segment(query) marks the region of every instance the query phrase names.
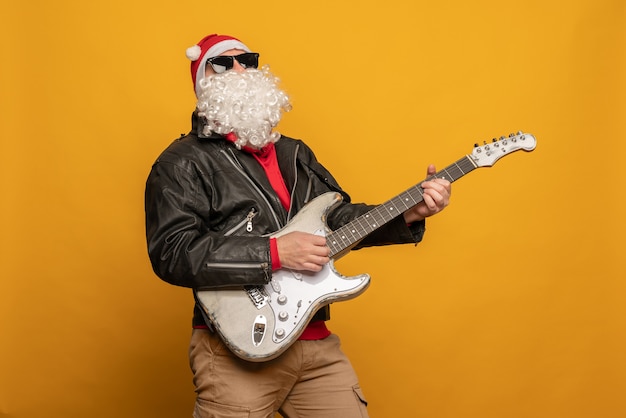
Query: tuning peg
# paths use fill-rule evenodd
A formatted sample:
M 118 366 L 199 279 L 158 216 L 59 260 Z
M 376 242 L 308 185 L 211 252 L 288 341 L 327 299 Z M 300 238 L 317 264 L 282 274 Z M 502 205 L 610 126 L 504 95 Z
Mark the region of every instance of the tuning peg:
M 492 140 L 493 143 L 494 141 L 494 143 L 498 141 L 498 139 L 494 137 Z
M 478 142 L 477 144 L 476 142 L 474 145 L 474 148 L 478 148 L 479 146 Z

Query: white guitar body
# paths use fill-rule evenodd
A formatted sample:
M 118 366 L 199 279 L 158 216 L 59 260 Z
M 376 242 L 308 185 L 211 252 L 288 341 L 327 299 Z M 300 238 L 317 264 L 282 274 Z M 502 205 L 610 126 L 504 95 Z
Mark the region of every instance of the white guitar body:
M 335 301 L 351 299 L 363 293 L 369 285 L 370 276 L 366 274 L 352 277 L 345 277 L 338 273 L 332 260 L 318 273 L 281 269 L 274 272 L 269 284 L 254 287 L 197 291 L 196 296 L 205 313 L 227 346 L 239 357 L 252 361 L 265 361 L 276 357 L 289 347 L 302 333 L 309 321 L 318 309 Z M 307 204 L 287 225 L 271 236 L 276 237 L 295 231 L 305 232 L 326 236 L 329 231 L 325 221 L 327 213 L 341 201 L 341 196 L 333 191 L 317 197 Z
M 319 196 L 304 206 L 286 226 L 271 236 L 276 237 L 295 231 L 306 232 L 325 236 L 331 261 L 318 273 L 282 269 L 275 271 L 269 284 L 259 286 L 223 288 L 195 292 L 196 298 L 205 315 L 226 344 L 237 356 L 250 361 L 267 361 L 278 356 L 297 340 L 310 320 L 318 309 L 333 302 L 354 298 L 364 292 L 369 284 L 370 278 L 367 274 L 351 277 L 344 277 L 335 270 L 333 260 L 345 254 L 366 236 L 402 213 L 423 201 L 423 190 L 420 183 L 331 232 L 326 223 L 327 214 L 343 200 L 338 193 L 330 192 Z M 519 132 L 481 146 L 475 145 L 473 152 L 426 179 L 440 178 L 453 182 L 477 168 L 490 166 L 504 156 L 519 150 L 532 151 L 536 145 L 536 139 L 530 134 Z

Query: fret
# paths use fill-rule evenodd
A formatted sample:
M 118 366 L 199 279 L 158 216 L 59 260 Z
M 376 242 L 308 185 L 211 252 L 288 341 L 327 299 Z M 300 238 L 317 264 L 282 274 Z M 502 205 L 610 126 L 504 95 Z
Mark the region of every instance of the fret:
M 438 176 L 437 177 L 437 178 L 444 179 L 451 181 L 454 177 L 451 173 L 450 175 L 450 171 L 452 167 L 448 167 L 441 171 L 440 173 L 446 173 Z
M 406 210 L 411 209 L 409 208 L 413 206 L 409 206 L 403 199 L 402 201 L 401 195 L 390 200 L 391 204 L 396 212 L 397 213 L 402 213 Z
M 418 203 L 412 196 L 410 192 L 411 191 L 406 191 L 398 196 L 396 199 L 402 203 L 406 209 L 409 209 L 414 206 Z
M 339 239 L 343 242 L 350 243 L 356 242 L 361 237 L 354 238 L 358 234 L 357 233 L 354 227 L 355 226 L 350 223 L 345 226 L 341 228 L 337 231 L 339 235 Z
M 335 237 L 336 233 L 332 232 L 327 235 L 327 246 L 329 247 L 330 251 L 330 255 L 331 257 L 336 254 L 337 254 L 342 251 L 343 248 L 336 239 Z

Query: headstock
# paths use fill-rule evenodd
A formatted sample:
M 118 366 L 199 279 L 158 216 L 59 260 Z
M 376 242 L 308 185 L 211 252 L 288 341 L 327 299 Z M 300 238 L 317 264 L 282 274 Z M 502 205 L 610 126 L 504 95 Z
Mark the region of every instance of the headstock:
M 475 144 L 474 149 L 470 157 L 478 167 L 484 167 L 491 166 L 499 159 L 506 155 L 519 150 L 530 151 L 534 150 L 536 146 L 536 139 L 532 134 L 520 132 L 516 134 L 511 134 L 507 137 L 502 136 L 498 139 L 494 138 L 490 144 L 486 142 L 482 145 Z

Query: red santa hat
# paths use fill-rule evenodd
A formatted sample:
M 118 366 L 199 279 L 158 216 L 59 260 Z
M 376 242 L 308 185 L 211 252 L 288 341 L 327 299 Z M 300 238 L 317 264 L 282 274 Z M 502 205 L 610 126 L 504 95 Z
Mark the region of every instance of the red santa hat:
M 206 64 L 208 59 L 219 55 L 231 49 L 239 49 L 249 53 L 251 50 L 239 40 L 233 37 L 225 35 L 212 34 L 205 37 L 195 45 L 186 50 L 186 57 L 191 60 L 191 74 L 196 94 L 199 92 L 199 83 L 204 77 Z

